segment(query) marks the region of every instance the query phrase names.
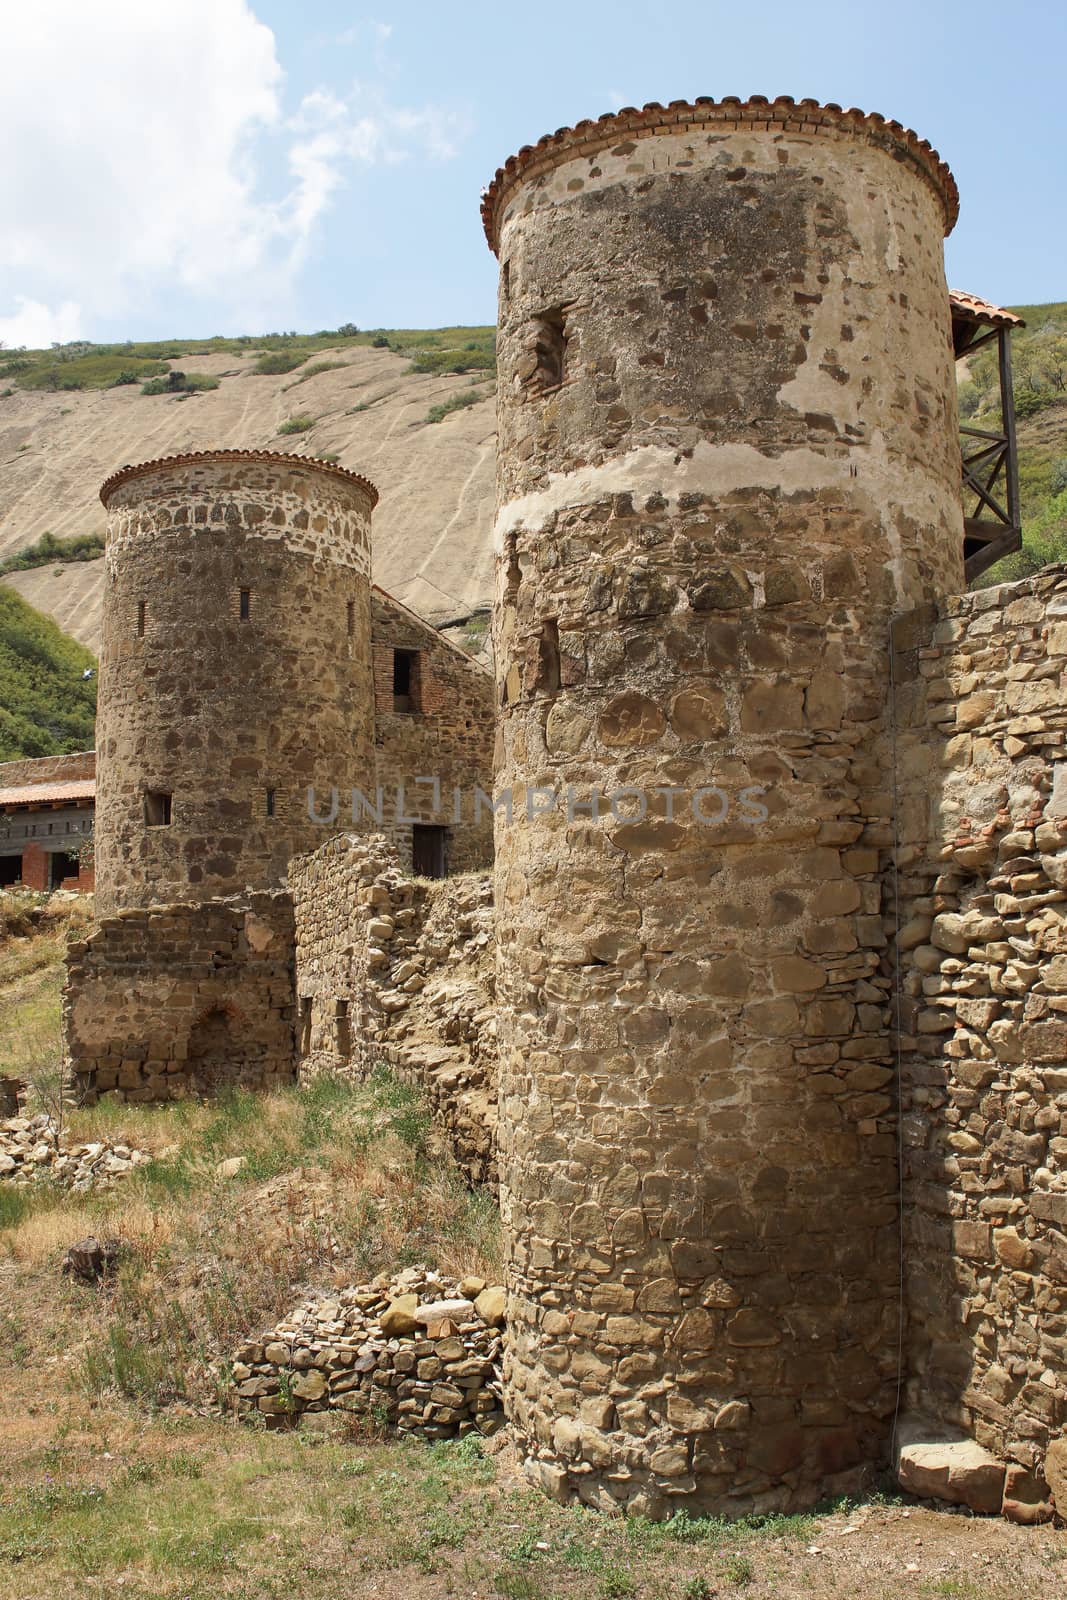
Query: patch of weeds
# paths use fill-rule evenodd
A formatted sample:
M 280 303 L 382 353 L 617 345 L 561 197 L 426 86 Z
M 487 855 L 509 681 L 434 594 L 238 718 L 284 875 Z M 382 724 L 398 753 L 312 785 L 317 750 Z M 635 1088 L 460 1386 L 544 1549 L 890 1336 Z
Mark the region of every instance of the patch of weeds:
M 142 384 L 141 394 L 147 396 L 170 394 L 183 395 L 217 389 L 220 385 L 220 380 L 216 377 L 204 374 L 188 373 L 173 368 L 167 375 Z
M 0 1187 L 0 1229 L 17 1227 L 32 1210 L 32 1198 L 25 1189 L 6 1184 Z
M 316 419 L 306 414 L 299 415 L 290 417 L 277 428 L 278 435 L 292 435 L 310 432 L 315 426 Z
M 320 453 L 317 459 L 324 462 L 335 464 L 340 461 L 340 455 L 336 452 L 329 451 Z
M 745 1587 L 751 1584 L 755 1578 L 755 1569 L 752 1560 L 745 1554 L 736 1551 L 728 1560 L 725 1565 L 724 1574 L 728 1582 L 737 1587 Z
M 525 1573 L 502 1570 L 493 1575 L 493 1591 L 507 1600 L 542 1600 L 543 1592 L 541 1581 Z
M 15 1564 L 40 1560 L 51 1554 L 54 1548 L 53 1542 L 46 1539 L 23 1532 L 19 1532 L 8 1538 L 0 1539 L 0 1562 Z
M 625 1569 L 612 1567 L 606 1572 L 601 1587 L 601 1593 L 605 1600 L 629 1600 L 637 1594 L 637 1583 L 632 1573 Z
M 689 1580 L 685 1585 L 682 1592 L 682 1600 L 712 1600 L 713 1592 L 705 1578 L 701 1576 L 696 1576 Z

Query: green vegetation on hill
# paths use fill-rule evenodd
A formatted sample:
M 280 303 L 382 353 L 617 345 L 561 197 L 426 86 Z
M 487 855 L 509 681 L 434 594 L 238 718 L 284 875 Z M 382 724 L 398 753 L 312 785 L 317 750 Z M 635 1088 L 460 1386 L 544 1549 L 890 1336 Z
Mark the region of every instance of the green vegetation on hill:
M 1011 307 L 1027 324 L 1012 335 L 1012 361 L 1018 437 L 1020 495 L 1024 548 L 999 562 L 979 581 L 982 586 L 1019 579 L 1047 564 L 1067 560 L 1067 301 L 1043 305 Z M 961 421 L 966 425 L 993 431 L 1001 424 L 995 350 L 989 345 L 967 361 L 969 377 L 961 383 L 959 393 Z
M 57 754 L 93 748 L 97 683 L 95 671 L 88 679 L 82 675 L 97 664 L 91 652 L 66 635 L 11 588 L 0 585 L 0 761 Z
M 105 536 L 98 532 L 61 537 L 45 532 L 33 543 L 0 561 L 0 576 L 13 571 L 26 570 L 38 567 L 93 560 L 104 554 Z
M 78 341 L 44 350 L 0 351 L 0 377 L 18 388 L 57 391 L 116 387 L 127 384 L 144 384 L 143 394 L 167 393 L 174 389 L 166 363 L 194 356 L 230 355 L 257 358 L 251 371 L 273 376 L 297 370 L 315 352 L 359 347 L 386 348 L 410 359 L 412 372 L 433 373 L 495 370 L 495 328 L 488 326 L 459 326 L 437 329 L 362 330 L 347 322 L 335 330 L 321 330 L 314 334 L 282 333 L 158 341 L 138 341 L 101 345 Z M 215 386 L 216 382 L 191 373 L 182 388 L 190 390 Z M 299 381 L 345 363 L 315 363 L 301 374 Z M 159 388 L 151 384 L 155 379 L 163 380 Z

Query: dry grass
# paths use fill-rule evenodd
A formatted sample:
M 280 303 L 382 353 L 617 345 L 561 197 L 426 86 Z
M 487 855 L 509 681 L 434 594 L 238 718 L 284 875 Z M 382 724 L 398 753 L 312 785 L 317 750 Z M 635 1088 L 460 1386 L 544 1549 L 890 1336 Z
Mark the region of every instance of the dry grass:
M 934 1513 L 879 1499 L 820 1515 L 732 1524 L 684 1518 L 657 1527 L 552 1505 L 526 1486 L 511 1448 L 476 1439 L 431 1446 L 360 1436 L 351 1419 L 335 1418 L 330 1435 L 259 1430 L 213 1409 L 215 1377 L 237 1340 L 289 1309 L 302 1286 L 330 1287 L 420 1259 L 453 1273 L 498 1273 L 495 1209 L 464 1188 L 449 1157 L 435 1147 L 422 1106 L 384 1073 L 362 1087 L 324 1078 L 302 1091 L 148 1109 L 106 1103 L 70 1114 L 71 1137 L 119 1139 L 153 1152 L 153 1162 L 104 1195 L 75 1197 L 49 1188 L 27 1192 L 0 1227 L 0 1600 L 122 1594 L 133 1600 L 417 1600 L 705 1600 L 744 1595 L 749 1600 L 1044 1600 L 1065 1592 L 1067 1541 L 1055 1531 Z M 54 1053 L 58 974 L 43 967 L 5 995 L 2 1026 Z M 126 1258 L 116 1284 L 95 1290 L 59 1277 L 62 1251 L 89 1230 L 126 1240 Z M 234 1155 L 245 1159 L 236 1178 L 222 1179 L 217 1164 Z

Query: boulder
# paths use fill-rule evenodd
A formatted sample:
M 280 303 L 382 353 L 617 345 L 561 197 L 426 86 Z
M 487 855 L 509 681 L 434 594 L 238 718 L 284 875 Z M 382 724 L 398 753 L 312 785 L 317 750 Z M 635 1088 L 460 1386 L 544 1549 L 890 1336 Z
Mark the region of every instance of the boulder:
M 462 1297 L 435 1301 L 418 1307 L 413 1311 L 414 1324 L 426 1327 L 433 1326 L 446 1321 L 461 1322 L 469 1320 L 474 1311 L 474 1304 L 469 1300 Z M 383 1316 L 382 1323 L 384 1329 L 385 1321 Z
M 897 1476 L 901 1488 L 921 1498 L 931 1498 L 964 1505 L 978 1513 L 999 1514 L 1002 1506 L 1006 1473 L 1005 1465 L 971 1439 L 902 1443 L 898 1453 Z
M 506 1313 L 506 1290 L 501 1286 L 492 1286 L 481 1290 L 474 1302 L 474 1309 L 486 1324 L 491 1327 L 501 1326 L 504 1322 Z
M 1054 1500 L 1057 1513 L 1061 1519 L 1067 1520 L 1067 1434 L 1051 1443 L 1046 1454 L 1044 1465 L 1044 1477 L 1048 1484 Z
M 1006 1472 L 1002 1509 L 1002 1514 L 1007 1520 L 1027 1526 L 1050 1522 L 1054 1515 L 1049 1486 L 1040 1476 L 1015 1463 L 1009 1463 Z
M 413 1293 L 399 1296 L 391 1302 L 380 1318 L 380 1326 L 386 1337 L 398 1337 L 415 1332 L 419 1325 L 415 1314 L 419 1310 L 418 1295 Z

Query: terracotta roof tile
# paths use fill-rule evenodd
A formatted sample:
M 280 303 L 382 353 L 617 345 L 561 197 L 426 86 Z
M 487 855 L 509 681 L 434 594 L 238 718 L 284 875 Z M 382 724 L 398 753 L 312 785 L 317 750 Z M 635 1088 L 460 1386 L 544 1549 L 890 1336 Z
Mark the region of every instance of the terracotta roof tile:
M 1023 319 L 1010 311 L 996 306 L 964 291 L 949 290 L 950 306 L 954 312 L 978 321 L 1000 326 L 1026 327 Z
M 71 781 L 0 788 L 0 807 L 22 805 L 46 804 L 57 801 L 69 801 L 90 799 L 95 800 L 96 790 L 95 780 L 71 780 Z
M 490 249 L 498 246 L 498 219 L 508 193 L 525 177 L 547 171 L 581 151 L 601 150 L 620 137 L 646 137 L 659 132 L 684 132 L 718 124 L 741 123 L 748 127 L 814 134 L 831 127 L 866 137 L 870 142 L 893 147 L 918 168 L 934 188 L 943 206 L 946 235 L 958 218 L 959 193 L 951 171 L 928 142 L 900 124 L 873 113 L 808 99 L 796 102 L 790 97 L 751 96 L 747 101 L 731 96 L 717 102 L 711 97 L 697 97 L 693 102 L 675 101 L 666 108 L 652 101 L 640 109 L 631 107 L 560 129 L 521 149 L 498 170 L 482 197 L 481 214 Z

